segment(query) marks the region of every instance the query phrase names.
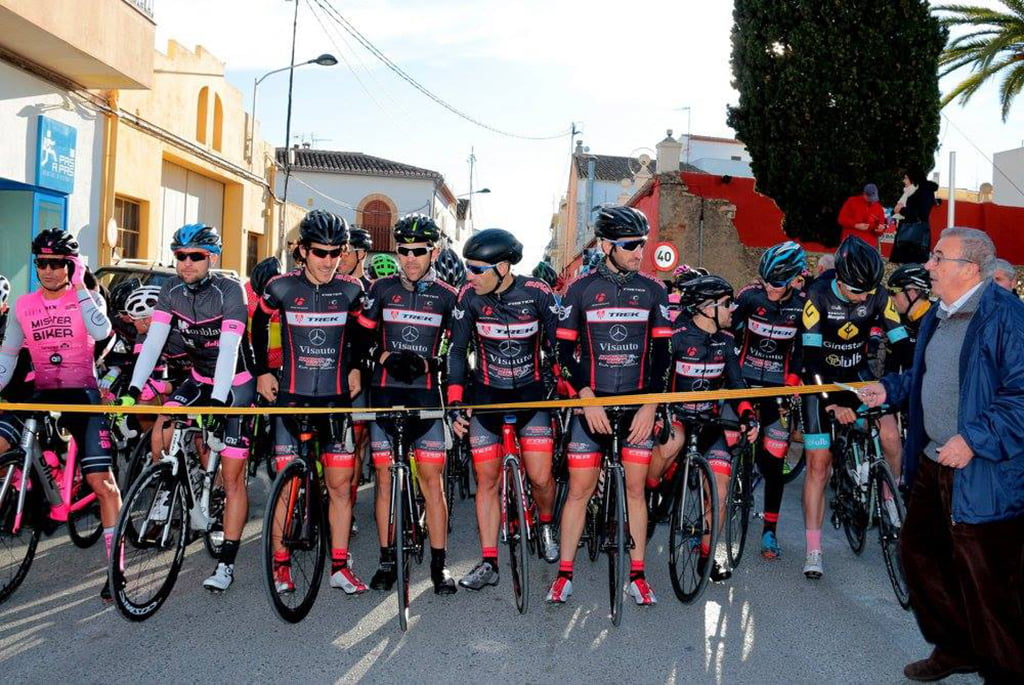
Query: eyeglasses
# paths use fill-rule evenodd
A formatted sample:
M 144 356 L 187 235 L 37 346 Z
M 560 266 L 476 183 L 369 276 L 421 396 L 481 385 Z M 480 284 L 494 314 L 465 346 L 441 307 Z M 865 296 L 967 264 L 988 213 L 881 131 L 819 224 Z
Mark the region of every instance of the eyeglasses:
M 863 289 L 850 286 L 850 285 L 837 280 L 837 283 L 841 285 L 851 294 L 858 295 L 866 293 L 870 291 Z
M 497 265 L 496 264 L 490 265 L 473 265 L 467 264 L 466 267 L 467 271 L 475 275 L 481 275 L 491 270 L 496 269 Z
M 936 265 L 940 264 L 944 261 L 962 263 L 974 264 L 977 263 L 969 259 L 948 257 L 934 252 L 929 252 L 929 261 L 933 261 Z
M 201 262 L 207 260 L 208 254 L 204 252 L 176 252 L 175 257 L 177 261 L 182 262 L 187 260 L 193 262 Z
M 638 240 L 633 240 L 611 241 L 614 246 L 626 251 L 634 251 L 643 247 L 647 241 L 643 239 Z
M 34 262 L 35 266 L 40 270 L 57 270 L 64 269 L 68 264 L 67 260 L 61 259 L 48 259 L 44 258 L 42 259 L 36 259 Z
M 418 247 L 414 248 L 399 246 L 396 251 L 399 256 L 404 256 L 421 257 L 429 253 L 431 248 L 427 247 Z
M 327 258 L 334 259 L 339 258 L 343 251 L 342 247 L 335 248 L 330 250 L 316 247 L 309 247 L 308 251 L 315 256 L 322 259 Z

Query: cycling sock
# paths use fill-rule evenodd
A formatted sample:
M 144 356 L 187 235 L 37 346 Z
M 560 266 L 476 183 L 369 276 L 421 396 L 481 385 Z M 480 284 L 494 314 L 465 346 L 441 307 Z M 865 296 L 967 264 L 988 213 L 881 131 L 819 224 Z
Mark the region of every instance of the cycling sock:
M 539 522 L 542 524 L 549 524 L 553 522 L 554 518 L 553 513 L 546 514 L 539 514 Z
M 283 566 L 290 566 L 290 554 L 287 549 L 273 552 L 273 566 L 275 570 Z
M 769 532 L 775 533 L 777 529 L 777 524 L 779 516 L 779 512 L 771 512 L 766 510 L 764 513 L 764 522 L 762 534 Z
M 111 551 L 113 538 L 114 534 L 114 527 L 104 528 L 103 533 L 104 540 L 106 553 L 106 557 L 109 561 L 111 555 Z
M 706 558 L 710 556 L 710 546 L 708 542 L 702 541 L 700 547 L 700 557 Z
M 645 485 L 648 490 L 654 490 L 660 484 L 661 480 L 657 478 L 650 477 L 645 480 Z
M 557 577 L 565 578 L 571 581 L 573 577 L 573 571 L 574 561 L 560 561 Z
M 446 564 L 446 550 L 443 548 L 437 548 L 431 547 L 430 550 L 431 554 L 430 567 L 432 571 L 443 569 Z
M 632 560 L 631 563 L 629 579 L 631 582 L 636 580 L 645 578 L 644 565 L 644 560 Z
M 806 547 L 808 553 L 821 550 L 821 530 L 805 529 Z
M 347 548 L 332 548 L 331 553 L 331 571 L 332 575 L 341 570 L 348 567 L 348 552 Z
M 485 562 L 490 563 L 492 567 L 496 570 L 498 566 L 498 551 L 497 547 L 484 547 L 482 550 L 482 561 Z
M 225 540 L 222 549 L 220 557 L 220 562 L 230 566 L 234 565 L 235 561 L 240 545 L 240 540 Z

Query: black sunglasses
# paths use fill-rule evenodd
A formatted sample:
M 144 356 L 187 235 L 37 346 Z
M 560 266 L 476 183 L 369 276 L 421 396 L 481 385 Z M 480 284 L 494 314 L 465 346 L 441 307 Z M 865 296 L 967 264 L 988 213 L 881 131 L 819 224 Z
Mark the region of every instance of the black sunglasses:
M 626 251 L 634 251 L 644 246 L 647 241 L 642 239 L 640 240 L 632 240 L 612 241 L 615 246 Z
M 307 251 L 319 258 L 330 258 L 332 259 L 340 257 L 344 249 L 340 247 L 329 250 L 315 247 L 309 247 Z
M 176 252 L 175 257 L 177 261 L 182 262 L 187 260 L 193 262 L 201 262 L 206 260 L 208 255 L 204 252 Z
M 34 263 L 37 268 L 41 270 L 59 270 L 65 268 L 68 263 L 66 259 L 53 259 L 44 258 L 40 259 L 36 259 Z
M 419 247 L 413 248 L 401 246 L 398 246 L 396 252 L 401 256 L 421 257 L 429 253 L 432 248 L 426 247 Z
M 466 269 L 471 273 L 475 275 L 481 275 L 486 272 L 491 270 L 496 269 L 497 265 L 473 265 L 467 264 Z

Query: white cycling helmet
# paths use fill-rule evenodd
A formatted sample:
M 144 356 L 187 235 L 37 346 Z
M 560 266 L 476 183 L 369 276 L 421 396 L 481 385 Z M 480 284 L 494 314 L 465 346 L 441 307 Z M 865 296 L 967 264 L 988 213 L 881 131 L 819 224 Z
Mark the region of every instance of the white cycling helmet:
M 1 307 L 7 304 L 11 290 L 11 285 L 6 276 L 0 275 L 0 307 Z
M 135 290 L 127 297 L 125 305 L 125 311 L 132 320 L 137 320 L 151 317 L 159 296 L 160 290 L 160 286 L 146 285 Z

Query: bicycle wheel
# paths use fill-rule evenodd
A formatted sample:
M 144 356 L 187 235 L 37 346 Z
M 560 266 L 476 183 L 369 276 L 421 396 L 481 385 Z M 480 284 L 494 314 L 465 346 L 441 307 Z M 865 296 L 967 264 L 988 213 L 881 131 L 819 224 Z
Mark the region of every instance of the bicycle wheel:
M 328 541 L 328 533 L 318 484 L 303 461 L 295 460 L 280 471 L 271 488 L 264 516 L 264 527 L 261 539 L 265 582 L 271 604 L 280 618 L 292 624 L 304 619 L 311 609 L 319 591 L 324 570 Z M 288 566 L 290 570 L 289 586 L 278 592 L 273 553 L 281 548 L 289 553 Z
M 19 488 L 25 455 L 19 450 L 13 450 L 0 455 L 0 534 L 0 604 L 10 597 L 23 581 L 31 566 L 40 536 L 39 517 L 46 516 L 34 492 L 27 493 L 25 508 L 17 532 L 15 532 Z
M 836 494 L 843 512 L 840 517 L 845 536 L 851 549 L 856 555 L 860 555 L 865 547 L 866 535 L 870 515 L 866 501 L 867 493 L 854 481 L 853 477 L 845 467 L 848 460 L 844 457 L 839 468 L 838 486 L 840 492 Z
M 787 484 L 798 477 L 803 471 L 805 464 L 805 454 L 803 440 L 792 440 L 784 461 L 783 470 L 782 483 Z
M 143 621 L 154 615 L 171 593 L 181 568 L 188 539 L 188 514 L 181 487 L 169 464 L 155 464 L 147 468 L 133 484 L 122 506 L 114 532 L 109 573 L 114 602 L 122 616 L 131 621 Z
M 408 613 L 410 597 L 409 590 L 409 574 L 411 557 L 407 539 L 409 535 L 408 530 L 411 525 L 411 512 L 406 512 L 408 505 L 407 500 L 409 496 L 407 480 L 409 473 L 401 469 L 397 469 L 392 476 L 392 499 L 393 521 L 392 541 L 395 551 L 396 575 L 396 590 L 400 628 L 405 632 L 408 628 Z
M 878 461 L 872 469 L 872 478 L 876 513 L 879 523 L 878 527 L 879 539 L 888 575 L 898 602 L 903 609 L 910 609 L 909 592 L 904 574 L 900 552 L 900 537 L 905 514 L 903 502 L 889 467 L 884 461 Z
M 598 502 L 593 498 L 587 504 L 584 532 L 588 556 L 591 562 L 595 562 L 599 556 L 601 549 L 601 539 L 600 514 Z
M 219 560 L 224 541 L 223 522 L 226 494 L 223 486 L 215 486 L 210 495 L 209 511 L 210 525 L 208 529 L 204 534 L 204 546 L 209 556 L 215 560 Z
M 505 474 L 506 485 L 504 493 L 507 518 L 507 535 L 506 542 L 509 549 L 512 583 L 517 608 L 520 614 L 525 614 L 529 607 L 529 555 L 527 540 L 527 524 L 522 474 L 517 464 L 509 464 L 505 466 Z
M 100 515 L 99 501 L 94 499 L 90 504 L 76 511 L 69 513 L 67 522 L 69 537 L 75 546 L 83 549 L 91 547 L 99 540 L 103 532 L 103 527 Z M 77 465 L 71 490 L 71 502 L 78 501 L 89 495 L 92 491 Z
M 119 490 L 126 494 L 147 464 L 151 462 L 151 441 L 152 429 L 146 431 L 136 439 L 118 473 L 117 479 Z
M 611 467 L 608 472 L 608 478 L 606 484 L 607 511 L 605 548 L 608 556 L 608 572 L 610 608 L 613 625 L 618 626 L 621 621 L 623 598 L 626 588 L 629 541 L 628 523 L 626 510 L 624 476 L 621 467 Z
M 716 484 L 708 462 L 700 455 L 690 455 L 687 466 L 678 471 L 676 491 L 670 523 L 670 554 L 669 563 L 672 585 L 678 601 L 691 604 L 702 593 L 708 581 L 712 566 L 710 555 L 705 565 L 700 563 L 703 539 L 708 538 L 708 547 L 712 556 L 717 544 L 717 528 L 714 524 L 718 516 L 718 504 Z
M 728 485 L 727 497 L 725 501 L 726 509 L 726 545 L 728 560 L 731 568 L 735 569 L 739 564 L 743 554 L 748 533 L 750 514 L 753 502 L 753 496 L 751 488 L 752 478 L 752 462 L 750 453 L 741 453 L 740 462 L 734 466 Z

